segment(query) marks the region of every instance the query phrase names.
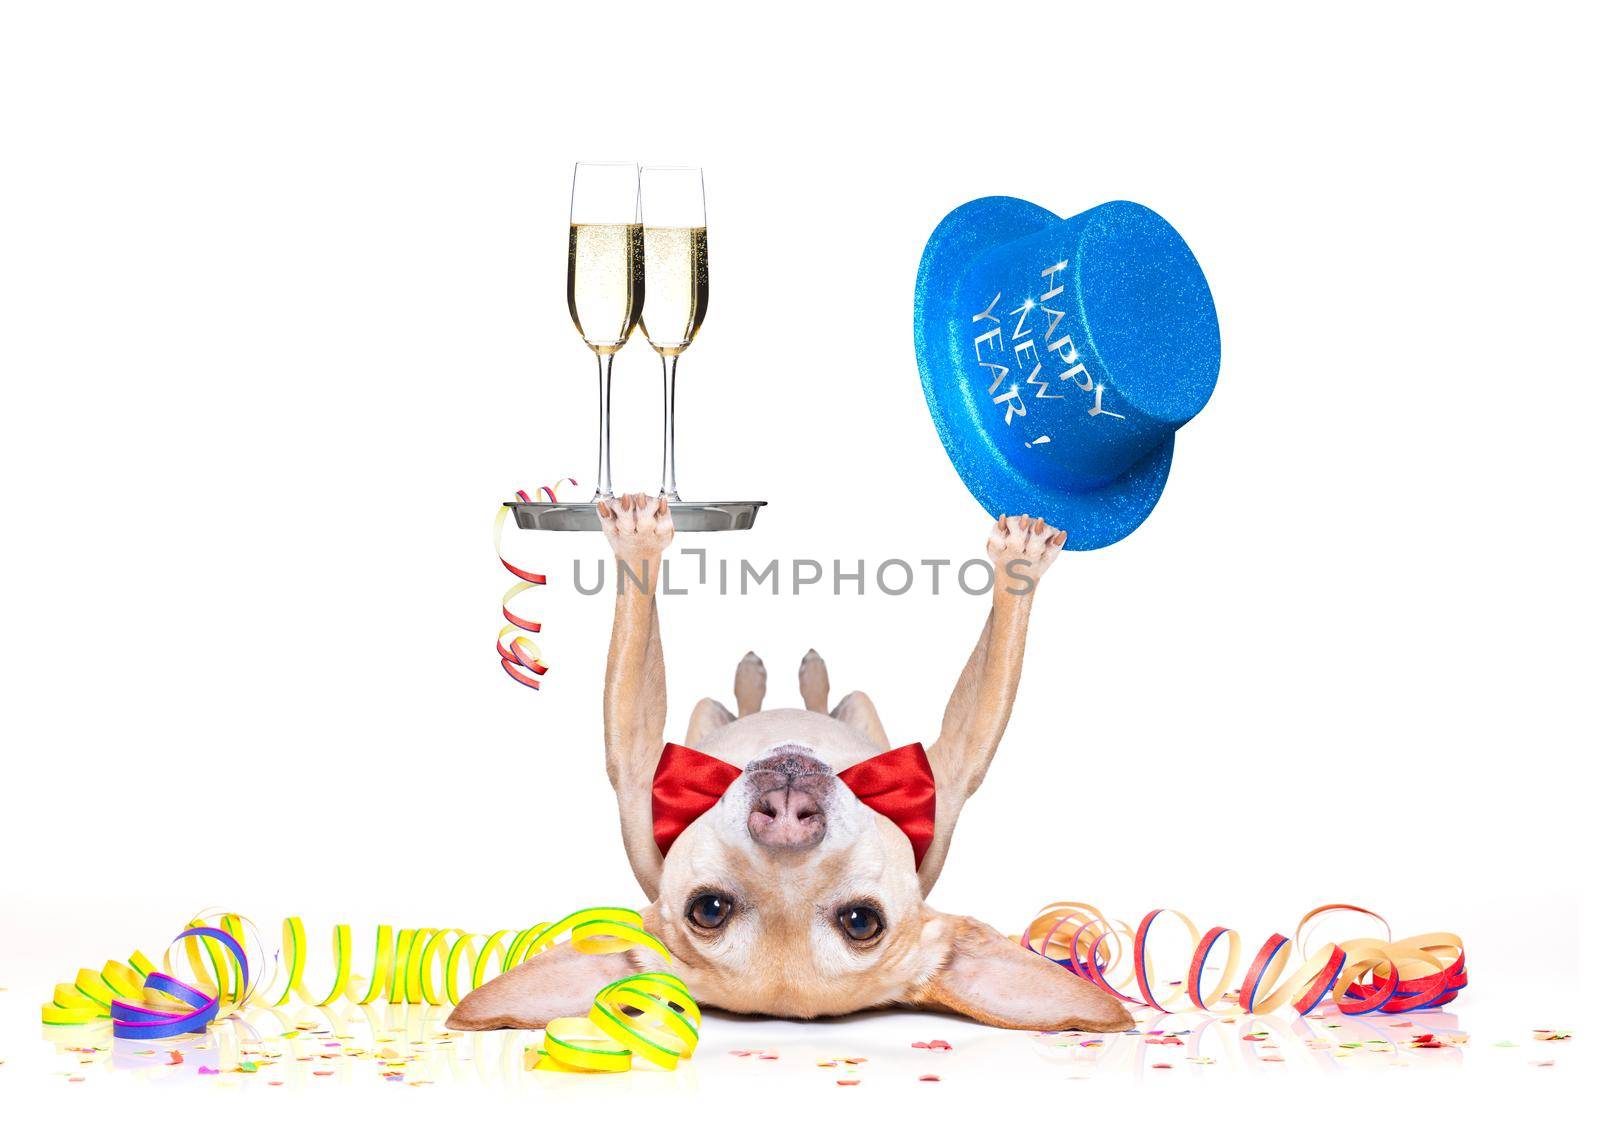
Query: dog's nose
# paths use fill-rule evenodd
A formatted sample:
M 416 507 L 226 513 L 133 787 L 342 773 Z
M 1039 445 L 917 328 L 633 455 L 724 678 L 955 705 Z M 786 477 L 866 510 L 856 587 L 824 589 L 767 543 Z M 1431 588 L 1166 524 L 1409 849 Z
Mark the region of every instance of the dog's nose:
M 826 818 L 816 797 L 794 786 L 786 786 L 764 792 L 758 796 L 752 806 L 748 826 L 752 839 L 764 846 L 783 849 L 805 849 L 822 841 L 826 828 Z

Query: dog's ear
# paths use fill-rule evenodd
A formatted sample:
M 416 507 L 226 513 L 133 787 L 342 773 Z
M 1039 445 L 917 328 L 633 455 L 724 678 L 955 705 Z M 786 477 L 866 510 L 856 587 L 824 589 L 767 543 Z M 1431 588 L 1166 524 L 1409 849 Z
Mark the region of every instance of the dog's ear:
M 583 954 L 564 943 L 534 957 L 472 991 L 457 1005 L 446 1020 L 446 1027 L 455 1030 L 482 1030 L 512 1028 L 539 1029 L 558 1017 L 587 1015 L 596 994 L 608 984 L 630 974 L 663 968 L 659 957 L 638 950 L 607 954 Z M 654 906 L 643 912 L 644 928 L 653 932 L 658 928 Z
M 1117 1031 L 1131 1028 L 1135 1024 L 1123 1006 L 1108 994 L 1056 964 L 1009 941 L 992 928 L 970 918 L 943 914 L 925 911 L 924 941 L 938 957 L 938 969 L 902 999 L 904 1003 L 919 1009 L 960 1013 L 990 1026 L 1046 1031 L 1062 1030 Z

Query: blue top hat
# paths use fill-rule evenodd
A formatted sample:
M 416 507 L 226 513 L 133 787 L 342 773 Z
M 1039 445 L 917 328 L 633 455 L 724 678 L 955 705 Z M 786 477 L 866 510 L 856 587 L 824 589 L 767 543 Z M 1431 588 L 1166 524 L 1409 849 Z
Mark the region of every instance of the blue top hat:
M 1130 534 L 1150 514 L 1166 483 L 1176 431 L 1202 409 L 1215 386 L 1220 364 L 1220 338 L 1212 297 L 1202 270 L 1178 232 L 1156 213 L 1134 202 L 1114 201 L 1064 220 L 1040 206 L 1007 196 L 972 200 L 948 214 L 929 238 L 919 268 L 915 298 L 915 342 L 924 391 L 940 438 L 964 483 L 989 513 L 1036 515 L 1067 531 L 1066 547 L 1083 550 L 1105 547 Z

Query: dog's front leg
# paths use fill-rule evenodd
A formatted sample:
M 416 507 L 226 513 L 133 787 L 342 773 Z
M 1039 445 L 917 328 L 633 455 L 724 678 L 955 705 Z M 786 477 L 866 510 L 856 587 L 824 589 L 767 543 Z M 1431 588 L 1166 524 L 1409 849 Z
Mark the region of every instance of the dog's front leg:
M 634 493 L 599 505 L 602 528 L 616 556 L 617 595 L 604 690 L 604 729 L 607 773 L 615 790 L 626 851 L 636 878 L 649 899 L 656 896 L 663 861 L 652 833 L 651 783 L 663 746 L 667 702 L 664 665 L 655 592 L 664 553 L 674 534 L 669 505 L 659 498 Z
M 1065 535 L 1040 519 L 1000 517 L 987 542 L 987 553 L 995 568 L 993 604 L 981 635 L 957 682 L 944 713 L 940 735 L 927 752 L 938 785 L 935 836 L 919 870 L 925 893 L 934 884 L 944 860 L 953 828 L 964 802 L 981 784 L 1006 728 L 1020 679 L 1028 624 L 1038 580 L 1053 562 L 1065 541 Z

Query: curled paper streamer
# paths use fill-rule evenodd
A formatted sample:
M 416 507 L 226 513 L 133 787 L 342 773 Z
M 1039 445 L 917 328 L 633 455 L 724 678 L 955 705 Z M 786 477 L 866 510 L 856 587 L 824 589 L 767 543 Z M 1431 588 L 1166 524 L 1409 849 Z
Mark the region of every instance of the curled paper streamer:
M 50 1001 L 42 1007 L 42 1020 L 49 1025 L 76 1025 L 111 1018 L 116 1037 L 149 1039 L 203 1031 L 210 1022 L 240 1007 L 251 999 L 249 961 L 244 948 L 246 923 L 236 915 L 223 914 L 214 926 L 198 918 L 176 936 L 164 955 L 161 970 L 140 951 L 133 952 L 127 963 L 108 961 L 99 973 L 81 968 L 72 983 L 57 985 Z M 175 950 L 186 955 L 194 985 L 179 978 L 173 960 Z
M 691 1057 L 698 1043 L 700 1011 L 680 979 L 668 973 L 646 973 L 623 978 L 599 991 L 587 1018 L 556 1018 L 546 1028 L 543 1046 L 529 1066 L 535 1069 L 570 1072 L 617 1072 L 629 1069 L 636 1055 L 665 1070 L 675 1069 L 679 1061 Z
M 1136 929 L 1109 918 L 1087 902 L 1057 902 L 1045 907 L 1028 926 L 1019 943 L 1128 1004 L 1147 1005 L 1164 1013 L 1183 1011 L 1265 1013 L 1289 1005 L 1302 1015 L 1329 999 L 1345 1014 L 1400 1013 L 1441 1006 L 1454 999 L 1467 982 L 1462 940 L 1452 933 L 1436 932 L 1394 941 L 1387 921 L 1370 910 L 1347 904 L 1326 904 L 1307 913 L 1297 925 L 1294 940 L 1274 932 L 1247 964 L 1241 960 L 1242 943 L 1238 932 L 1219 925 L 1203 932 L 1179 910 L 1155 909 L 1145 915 Z M 1153 973 L 1149 955 L 1149 934 L 1165 914 L 1185 927 L 1190 943 L 1187 968 L 1180 982 L 1168 972 Z M 1386 939 L 1358 938 L 1329 942 L 1308 953 L 1305 944 L 1313 922 L 1336 913 L 1355 913 L 1381 924 Z M 1202 979 L 1218 959 L 1222 969 L 1209 985 Z M 1296 950 L 1301 963 L 1289 969 Z M 1163 994 L 1160 982 L 1173 982 Z
M 41 1013 L 47 1025 L 80 1025 L 110 1017 L 116 1037 L 151 1038 L 198 1032 L 247 1004 L 284 1005 L 295 999 L 320 1007 L 342 999 L 364 1004 L 382 1000 L 420 1004 L 454 1004 L 489 977 L 508 971 L 569 935 L 573 948 L 584 953 L 607 953 L 642 947 L 670 961 L 665 945 L 645 930 L 638 912 L 617 906 L 580 909 L 556 922 L 480 935 L 456 929 L 378 927 L 370 977 L 356 974 L 350 926 L 333 927 L 331 984 L 325 992 L 306 986 L 307 944 L 303 922 L 297 915 L 283 922 L 282 983 L 253 981 L 245 944 L 246 921 L 236 914 L 222 914 L 216 925 L 192 923 L 175 938 L 160 969 L 138 951 L 126 963 L 108 962 L 100 972 L 82 968 L 72 983 L 59 985 Z M 612 1072 L 629 1069 L 636 1055 L 668 1070 L 693 1054 L 699 1037 L 700 1012 L 682 981 L 670 973 L 643 973 L 623 978 L 599 991 L 588 1016 L 551 1022 L 536 1067 L 555 1071 Z M 187 955 L 192 982 L 180 980 L 172 963 L 175 950 Z
M 551 1071 L 601 1073 L 627 1071 L 638 1056 L 663 1069 L 675 1069 L 679 1061 L 693 1055 L 699 1040 L 700 1011 L 681 979 L 669 973 L 652 972 L 627 976 L 606 986 L 596 995 L 588 1017 L 556 1018 L 547 1025 L 542 1048 L 529 1056 L 529 1068 Z M 669 962 L 667 947 L 641 927 L 639 917 L 631 911 L 618 911 L 628 917 L 586 919 L 572 926 L 572 946 L 581 952 L 600 954 L 644 947 Z
M 494 544 L 498 559 L 519 581 L 506 591 L 502 598 L 502 614 L 506 622 L 497 635 L 497 649 L 502 667 L 512 679 L 534 690 L 540 689 L 539 677 L 547 672 L 548 666 L 543 660 L 538 646 L 524 635 L 517 635 L 508 643 L 506 637 L 519 631 L 537 633 L 541 630 L 541 624 L 517 614 L 510 609 L 510 602 L 529 588 L 547 583 L 545 574 L 525 570 L 509 562 L 502 552 L 502 538 L 505 521 L 512 508 L 504 505 L 497 512 L 494 528 Z M 538 489 L 538 501 L 557 502 L 555 489 L 569 483 L 577 488 L 577 480 L 563 477 L 551 486 L 543 486 Z M 518 490 L 515 497 L 523 503 L 535 503 L 524 490 Z

